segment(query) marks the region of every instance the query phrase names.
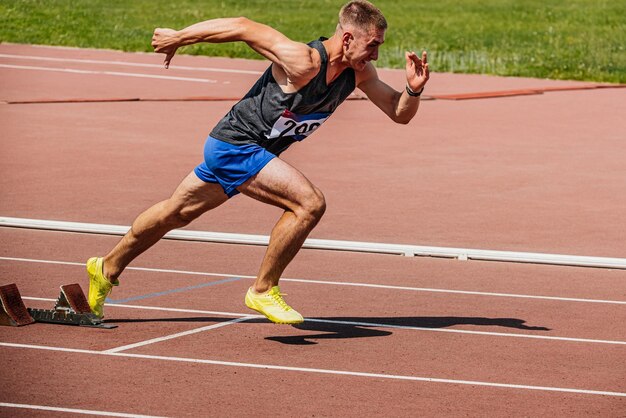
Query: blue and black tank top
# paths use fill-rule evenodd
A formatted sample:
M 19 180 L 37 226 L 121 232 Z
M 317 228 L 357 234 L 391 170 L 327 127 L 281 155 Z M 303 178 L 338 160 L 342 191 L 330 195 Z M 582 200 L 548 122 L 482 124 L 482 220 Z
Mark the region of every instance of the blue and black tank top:
M 326 73 L 328 62 L 328 56 L 322 43 L 324 37 L 307 44 L 319 51 L 321 59 L 320 72 L 308 83 L 295 93 L 284 93 L 273 77 L 271 65 L 245 96 L 241 99 L 215 127 L 210 134 L 214 138 L 233 144 L 257 144 L 277 156 L 294 143 L 303 140 L 318 128 L 355 89 L 355 74 L 352 68 L 345 69 L 337 78 L 327 85 L 326 80 Z

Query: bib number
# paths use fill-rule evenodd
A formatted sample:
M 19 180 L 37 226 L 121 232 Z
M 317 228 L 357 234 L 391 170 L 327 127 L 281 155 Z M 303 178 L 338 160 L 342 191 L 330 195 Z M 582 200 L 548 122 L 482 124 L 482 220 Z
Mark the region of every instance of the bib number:
M 319 113 L 304 115 L 298 115 L 286 109 L 274 124 L 270 133 L 267 137 L 270 139 L 286 137 L 293 137 L 295 140 L 300 141 L 304 139 L 322 125 L 330 115 L 329 113 Z

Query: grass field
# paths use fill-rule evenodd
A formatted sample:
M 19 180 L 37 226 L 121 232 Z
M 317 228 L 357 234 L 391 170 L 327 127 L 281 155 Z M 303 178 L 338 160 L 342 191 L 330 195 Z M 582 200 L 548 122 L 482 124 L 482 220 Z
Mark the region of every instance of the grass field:
M 403 64 L 403 51 L 427 49 L 433 71 L 489 74 L 559 79 L 568 79 L 626 83 L 626 1 L 611 0 L 417 0 L 411 1 L 379 0 L 374 2 L 384 12 L 389 23 L 385 45 L 381 49 L 378 66 L 400 68 Z M 209 0 L 0 0 L 0 41 L 7 42 L 118 49 L 128 51 L 151 51 L 150 40 L 154 27 L 180 28 L 199 21 L 217 17 L 244 15 L 276 28 L 295 40 L 308 41 L 319 36 L 329 36 L 334 30 L 337 12 L 344 0 L 235 0 L 231 1 Z M 260 58 L 243 43 L 216 45 L 204 44 L 185 48 L 182 53 L 252 58 Z

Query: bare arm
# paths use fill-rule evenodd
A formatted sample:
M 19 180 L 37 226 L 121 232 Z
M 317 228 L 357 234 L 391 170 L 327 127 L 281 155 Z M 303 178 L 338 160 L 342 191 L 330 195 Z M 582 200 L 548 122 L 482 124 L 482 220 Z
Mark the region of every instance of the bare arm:
M 357 79 L 358 86 L 368 97 L 368 98 L 395 122 L 405 124 L 409 122 L 415 115 L 419 107 L 420 101 L 419 97 L 410 96 L 404 88 L 400 93 L 379 79 L 375 69 L 372 65 L 368 65 L 361 75 L 360 73 Z M 407 85 L 413 92 L 420 92 L 425 85 L 429 78 L 429 72 L 426 52 L 424 51 L 420 60 L 414 53 L 405 53 L 406 61 Z
M 316 74 L 319 69 L 319 56 L 314 49 L 305 44 L 293 41 L 278 31 L 268 26 L 242 17 L 237 18 L 220 18 L 197 23 L 178 31 L 171 29 L 156 28 L 151 42 L 155 52 L 166 54 L 165 65 L 167 69 L 172 58 L 179 47 L 204 42 L 217 43 L 241 41 L 245 42 L 258 53 L 280 66 L 294 83 L 304 79 L 308 80 Z

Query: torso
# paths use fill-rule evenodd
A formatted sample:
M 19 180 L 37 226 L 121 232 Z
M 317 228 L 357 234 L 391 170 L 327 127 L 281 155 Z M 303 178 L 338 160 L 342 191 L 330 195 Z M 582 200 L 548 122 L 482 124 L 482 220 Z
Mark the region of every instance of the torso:
M 211 136 L 232 144 L 255 143 L 278 155 L 293 143 L 304 139 L 319 127 L 350 94 L 355 88 L 355 72 L 350 67 L 338 72 L 329 66 L 328 55 L 321 40 L 310 42 L 309 46 L 317 50 L 321 59 L 319 73 L 303 86 L 292 85 L 283 71 L 277 71 L 272 64 L 255 84 L 242 100 L 236 104 L 211 132 Z

